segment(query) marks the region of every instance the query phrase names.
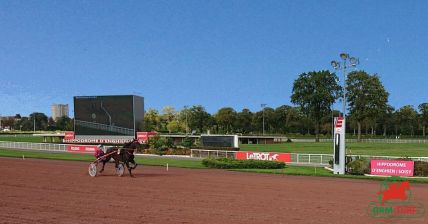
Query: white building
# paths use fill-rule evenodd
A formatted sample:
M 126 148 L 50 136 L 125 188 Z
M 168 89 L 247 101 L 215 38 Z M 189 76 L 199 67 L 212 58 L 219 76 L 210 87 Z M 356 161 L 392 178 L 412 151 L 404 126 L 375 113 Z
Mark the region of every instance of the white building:
M 61 117 L 64 116 L 69 117 L 69 109 L 68 104 L 53 104 L 51 107 L 52 114 L 52 118 L 56 121 Z

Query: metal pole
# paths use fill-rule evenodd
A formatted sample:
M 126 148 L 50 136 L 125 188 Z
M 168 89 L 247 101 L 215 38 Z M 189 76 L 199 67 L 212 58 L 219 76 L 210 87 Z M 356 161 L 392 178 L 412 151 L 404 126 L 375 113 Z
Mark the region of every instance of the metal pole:
M 265 135 L 265 120 L 264 113 L 264 109 L 266 105 L 267 104 L 261 104 L 262 110 L 262 112 L 263 116 L 262 114 L 263 120 L 263 124 L 262 122 L 263 130 L 263 135 Z
M 36 131 L 35 124 L 35 112 L 33 115 L 33 131 L 35 132 Z
M 186 104 L 184 107 L 185 118 L 186 120 L 186 128 L 185 126 L 186 130 L 185 129 L 186 132 L 186 136 L 188 133 L 188 117 L 187 110 L 188 106 Z
M 264 107 L 263 109 L 263 135 L 265 135 L 265 124 L 264 121 L 265 123 L 264 116 Z
M 343 108 L 342 113 L 343 113 L 342 115 L 344 119 L 346 116 L 346 59 L 344 59 L 343 66 L 344 64 L 343 69 Z

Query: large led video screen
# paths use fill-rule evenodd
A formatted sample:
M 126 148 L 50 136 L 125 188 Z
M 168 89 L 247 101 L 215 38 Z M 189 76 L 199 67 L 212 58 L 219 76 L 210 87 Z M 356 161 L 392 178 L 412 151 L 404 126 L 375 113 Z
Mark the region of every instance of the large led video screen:
M 144 101 L 143 97 L 131 95 L 123 95 L 119 96 L 75 96 L 74 99 L 75 135 L 111 135 L 134 136 L 136 131 L 143 131 L 144 111 Z
M 201 135 L 201 142 L 203 146 L 214 147 L 232 147 L 237 148 L 238 146 L 238 139 L 237 135 Z

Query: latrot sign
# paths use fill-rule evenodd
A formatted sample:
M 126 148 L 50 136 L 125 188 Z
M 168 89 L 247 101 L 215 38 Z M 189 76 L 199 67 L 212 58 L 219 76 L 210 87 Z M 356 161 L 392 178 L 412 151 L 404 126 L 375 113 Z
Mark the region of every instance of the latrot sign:
M 272 161 L 287 162 L 291 162 L 291 154 L 289 153 L 281 153 L 261 152 L 237 152 L 236 155 L 236 159 L 239 160 L 257 160 Z

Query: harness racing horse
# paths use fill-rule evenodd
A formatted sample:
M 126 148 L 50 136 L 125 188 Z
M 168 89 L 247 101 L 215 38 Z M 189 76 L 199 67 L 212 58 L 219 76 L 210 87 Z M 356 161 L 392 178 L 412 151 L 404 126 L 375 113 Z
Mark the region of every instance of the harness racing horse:
M 105 154 L 107 155 L 103 161 L 102 159 L 102 168 L 100 171 L 101 174 L 104 170 L 104 166 L 112 157 L 115 163 L 115 167 L 117 168 L 119 167 L 119 163 L 121 163 L 125 164 L 128 169 L 129 173 L 131 177 L 135 177 L 134 176 L 131 171 L 132 170 L 136 168 L 138 164 L 135 161 L 134 151 L 136 150 L 139 145 L 138 141 L 134 139 L 134 140 L 128 143 L 127 143 L 122 147 L 111 147 L 107 148 L 107 150 Z M 132 165 L 134 166 L 130 166 L 130 163 L 134 164 Z

